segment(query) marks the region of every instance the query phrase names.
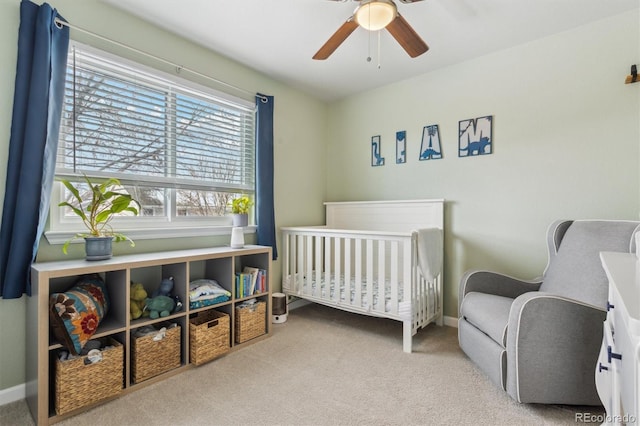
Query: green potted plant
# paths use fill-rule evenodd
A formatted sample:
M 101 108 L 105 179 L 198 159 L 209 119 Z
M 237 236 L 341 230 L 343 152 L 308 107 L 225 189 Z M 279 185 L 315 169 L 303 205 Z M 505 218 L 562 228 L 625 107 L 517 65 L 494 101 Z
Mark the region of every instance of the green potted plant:
M 246 195 L 241 196 L 233 199 L 231 201 L 232 222 L 234 227 L 243 227 L 248 225 L 248 214 L 250 209 L 253 205 L 253 201 Z
M 88 232 L 84 233 L 78 233 L 64 243 L 62 250 L 66 255 L 68 246 L 76 238 L 85 238 L 86 260 L 103 260 L 112 257 L 112 242 L 129 241 L 131 246 L 135 246 L 134 242 L 127 236 L 112 229 L 110 222 L 115 216 L 123 212 L 128 212 L 137 216 L 141 205 L 129 194 L 118 191 L 123 187 L 117 178 L 109 178 L 99 184 L 91 182 L 86 175 L 85 180 L 90 190 L 83 194 L 74 184 L 64 179 L 60 180 L 70 192 L 73 198 L 70 202 L 66 201 L 57 204 L 61 207 L 69 207 L 77 216 L 81 218 Z

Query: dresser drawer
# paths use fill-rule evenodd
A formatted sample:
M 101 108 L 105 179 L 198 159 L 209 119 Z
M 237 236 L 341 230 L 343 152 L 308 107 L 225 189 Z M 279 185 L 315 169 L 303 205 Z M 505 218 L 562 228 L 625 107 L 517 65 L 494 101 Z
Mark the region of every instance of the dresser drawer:
M 614 352 L 615 356 L 619 355 L 622 359 L 612 359 L 612 363 L 617 367 L 618 372 L 621 406 L 621 414 L 635 416 L 638 414 L 638 396 L 637 392 L 638 370 L 638 360 L 636 352 L 637 348 L 634 345 L 630 336 L 623 323 L 619 323 L 615 336 L 615 344 Z
M 608 422 L 618 424 L 638 424 L 640 400 L 639 386 L 640 380 L 640 260 L 632 253 L 601 252 L 600 257 L 609 282 L 607 318 L 605 322 L 603 345 L 596 366 L 596 377 L 598 393 L 606 407 Z M 607 367 L 606 374 L 601 374 L 602 365 Z M 605 390 L 608 385 L 612 386 L 610 393 Z
M 611 416 L 619 414 L 620 404 L 618 387 L 616 383 L 619 379 L 618 363 L 609 361 L 609 351 L 614 350 L 614 344 L 609 320 L 603 323 L 603 340 L 595 371 L 595 381 L 598 394 L 607 413 Z

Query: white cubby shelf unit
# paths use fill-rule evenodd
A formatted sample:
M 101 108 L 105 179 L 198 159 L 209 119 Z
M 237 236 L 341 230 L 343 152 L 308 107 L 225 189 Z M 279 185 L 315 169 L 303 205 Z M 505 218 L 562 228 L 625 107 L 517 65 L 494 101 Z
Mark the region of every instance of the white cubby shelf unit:
M 33 264 L 31 270 L 32 296 L 27 298 L 26 396 L 29 408 L 37 424 L 44 425 L 57 422 L 113 398 L 98 402 L 61 415 L 56 415 L 54 378 L 55 358 L 62 347 L 51 332 L 49 318 L 49 296 L 54 293 L 68 291 L 81 275 L 98 273 L 104 280 L 110 302 L 109 311 L 99 326 L 93 338 L 112 338 L 124 346 L 122 391 L 119 396 L 156 382 L 195 366 L 189 358 L 189 320 L 199 313 L 212 309 L 229 315 L 230 320 L 229 341 L 230 351 L 268 337 L 271 330 L 271 247 L 248 245 L 240 249 L 221 247 L 173 251 L 116 256 L 108 260 L 91 262 L 83 260 L 59 261 Z M 176 323 L 181 327 L 180 348 L 180 366 L 143 382 L 135 383 L 132 376 L 133 353 L 131 346 L 133 335 L 138 328 L 167 321 Z M 129 307 L 130 282 L 142 282 L 149 295 L 158 287 L 162 279 L 170 276 L 174 278 L 174 292 L 183 302 L 182 310 L 158 319 L 142 318 L 131 321 Z M 243 302 L 253 298 L 266 303 L 267 308 L 264 316 L 265 334 L 243 343 L 237 343 L 234 338 L 235 308 Z M 213 279 L 233 295 L 228 301 L 196 309 L 189 309 L 189 283 L 197 279 Z M 242 271 L 246 266 L 266 270 L 266 290 L 252 295 L 238 297 L 235 284 L 235 274 Z

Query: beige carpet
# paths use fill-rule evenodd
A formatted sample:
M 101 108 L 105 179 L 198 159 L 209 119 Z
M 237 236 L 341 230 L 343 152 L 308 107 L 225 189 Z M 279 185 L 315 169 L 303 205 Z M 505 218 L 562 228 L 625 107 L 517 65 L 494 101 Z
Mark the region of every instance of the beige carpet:
M 122 397 L 65 421 L 60 425 L 112 425 L 119 424 L 168 425 L 534 425 L 576 424 L 576 413 L 602 413 L 600 408 L 518 404 L 494 386 L 471 364 L 458 347 L 456 329 L 431 325 L 414 336 L 414 354 L 402 353 L 402 323 L 347 313 L 318 305 L 308 305 L 290 312 L 288 323 L 274 324 L 272 337 L 236 351 L 214 361 Z M 0 407 L 0 425 L 33 425 L 24 400 Z

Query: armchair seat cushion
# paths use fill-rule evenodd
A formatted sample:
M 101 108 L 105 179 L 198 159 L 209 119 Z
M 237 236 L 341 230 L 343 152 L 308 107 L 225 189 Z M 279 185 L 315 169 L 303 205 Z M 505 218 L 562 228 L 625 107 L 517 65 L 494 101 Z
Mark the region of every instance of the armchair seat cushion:
M 470 323 L 493 339 L 498 344 L 503 347 L 506 347 L 507 331 L 510 310 L 514 299 L 506 297 L 477 292 L 470 292 L 464 298 L 461 305 L 461 310 L 460 314 Z

